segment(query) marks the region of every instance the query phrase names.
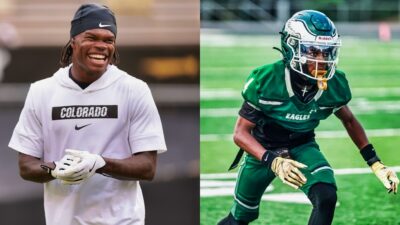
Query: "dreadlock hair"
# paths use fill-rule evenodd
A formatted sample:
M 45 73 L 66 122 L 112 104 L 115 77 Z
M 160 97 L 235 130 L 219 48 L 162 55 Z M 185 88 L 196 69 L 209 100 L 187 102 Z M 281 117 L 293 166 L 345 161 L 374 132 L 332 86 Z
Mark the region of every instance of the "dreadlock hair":
M 71 46 L 72 40 L 71 38 L 66 45 L 62 48 L 61 55 L 59 63 L 62 67 L 65 67 L 69 65 L 72 61 L 72 55 L 73 51 Z M 110 62 L 110 64 L 114 64 L 114 65 L 119 63 L 119 54 L 116 48 Z

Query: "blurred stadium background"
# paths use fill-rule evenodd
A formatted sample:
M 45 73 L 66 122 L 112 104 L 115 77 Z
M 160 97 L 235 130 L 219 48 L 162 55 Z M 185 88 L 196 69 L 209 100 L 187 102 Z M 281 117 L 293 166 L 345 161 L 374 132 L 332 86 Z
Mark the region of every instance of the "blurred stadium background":
M 69 39 L 70 22 L 74 13 L 82 3 L 95 2 L 107 5 L 116 13 L 118 28 L 117 45 L 121 59 L 119 67 L 131 74 L 148 82 L 161 115 L 169 151 L 165 154 L 160 155 L 156 178 L 153 182 L 142 182 L 146 206 L 146 225 L 167 224 L 198 224 L 199 218 L 199 104 L 199 0 L 121 0 L 117 1 L 105 0 L 84 1 L 20 0 L 0 0 L 0 134 L 0 224 L 20 225 L 24 224 L 44 225 L 44 216 L 42 202 L 42 185 L 24 181 L 18 176 L 17 154 L 7 147 L 13 129 L 18 119 L 30 83 L 52 75 L 59 67 L 58 63 L 61 49 Z
M 246 78 L 255 67 L 280 60 L 281 56 L 279 52 L 272 49 L 273 46 L 280 47 L 280 38 L 278 34 L 286 20 L 296 12 L 305 9 L 319 10 L 327 14 L 335 23 L 342 38 L 342 46 L 340 51 L 339 69 L 345 72 L 353 92 L 353 99 L 350 103 L 350 107 L 364 126 L 371 142 L 374 144 L 382 160 L 399 172 L 400 168 L 400 160 L 396 146 L 400 145 L 400 75 L 400 0 L 366 0 L 362 1 L 342 0 L 313 1 L 307 0 L 245 0 L 241 1 L 227 0 L 202 0 L 201 5 L 200 94 L 200 161 L 201 225 L 216 224 L 218 220 L 227 215 L 231 206 L 237 169 L 228 173 L 227 170 L 237 151 L 231 137 L 237 114 L 242 102 L 240 94 Z M 363 225 L 389 225 L 400 224 L 397 214 L 400 210 L 400 197 L 387 195 L 384 188 L 367 167 L 338 120 L 334 116 L 321 123 L 317 131 L 317 140 L 323 152 L 335 170 L 338 187 L 339 203 L 337 207 L 333 224 L 338 225 L 352 224 Z M 253 225 L 280 225 L 284 224 L 297 225 L 306 224 L 312 207 L 302 193 L 284 185 L 278 180 L 265 192 L 260 209 L 260 218 Z

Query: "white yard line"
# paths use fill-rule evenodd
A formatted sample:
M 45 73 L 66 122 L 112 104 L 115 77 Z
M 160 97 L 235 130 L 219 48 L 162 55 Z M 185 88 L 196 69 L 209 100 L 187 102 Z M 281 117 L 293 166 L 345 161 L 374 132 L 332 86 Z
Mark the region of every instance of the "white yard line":
M 200 141 L 203 142 L 223 141 L 233 141 L 233 137 L 232 134 L 201 134 L 200 137 Z
M 232 196 L 234 191 L 234 188 L 236 183 L 234 180 L 232 186 L 228 186 L 224 185 L 220 186 L 208 187 L 208 183 L 210 183 L 210 181 L 201 181 L 201 185 L 200 194 L 201 197 L 208 197 L 227 196 Z M 270 192 L 274 190 L 274 189 L 273 185 L 269 185 L 265 191 L 266 192 Z
M 366 130 L 367 136 L 370 137 L 395 137 L 400 136 L 400 128 L 390 128 L 386 129 L 370 129 Z M 341 130 L 339 131 L 316 131 L 316 138 L 324 138 L 328 139 L 333 138 L 350 138 L 345 130 Z M 232 138 L 232 134 L 201 134 L 200 136 L 200 140 L 204 142 L 223 141 L 229 141 L 233 140 Z
M 240 35 L 218 34 L 205 34 L 207 35 L 201 34 L 200 39 L 201 45 L 205 47 L 237 47 L 241 46 L 242 47 L 250 47 L 254 46 L 259 47 L 269 47 L 278 46 L 280 42 L 279 36 L 255 35 Z
M 352 88 L 353 95 L 362 96 L 380 97 L 391 96 L 400 96 L 400 87 L 376 87 L 372 88 Z
M 400 101 L 370 101 L 366 99 L 356 99 L 353 101 L 351 101 L 349 105 L 353 112 L 357 114 L 375 114 L 376 112 L 397 113 L 400 111 Z
M 200 111 L 200 117 L 236 117 L 238 114 L 239 108 L 201 108 Z
M 237 177 L 237 173 L 211 173 L 207 174 L 201 174 L 200 177 L 201 181 L 208 180 L 219 180 L 230 179 L 234 179 Z M 334 169 L 334 174 L 337 175 L 343 175 L 362 174 L 367 174 L 372 173 L 371 169 L 367 167 L 363 168 L 350 168 Z M 400 172 L 400 166 L 391 166 L 390 168 L 394 170 L 396 172 Z M 203 188 L 205 186 L 199 185 Z
M 388 128 L 386 129 L 370 129 L 366 130 L 368 137 L 391 137 L 400 136 L 400 128 Z M 349 137 L 346 131 L 317 131 L 316 133 L 316 137 L 319 138 L 345 138 Z
M 200 98 L 203 100 L 217 100 L 221 99 L 226 100 L 235 100 L 240 99 L 241 96 L 240 91 L 232 89 L 226 88 L 223 88 L 219 89 L 201 89 L 200 92 Z
M 214 174 L 201 174 L 200 179 L 200 196 L 203 198 L 212 197 L 233 196 L 234 193 L 235 181 L 232 180 L 236 178 L 237 173 L 218 173 Z M 274 190 L 273 185 L 269 185 L 262 198 L 263 201 L 268 201 L 289 203 L 302 204 L 311 204 L 309 200 L 304 193 L 298 192 L 281 193 L 271 194 L 270 192 Z M 363 174 L 367 174 L 372 173 L 371 168 L 346 168 L 342 169 L 334 169 L 335 175 L 344 175 Z M 400 172 L 400 166 L 391 167 L 395 172 Z M 336 206 L 337 206 L 341 203 L 338 202 Z
M 265 201 L 278 202 L 291 203 L 302 204 L 306 204 L 311 205 L 311 203 L 304 193 L 300 192 L 296 192 L 294 193 L 283 193 L 269 194 L 265 194 L 262 196 L 262 200 Z M 339 202 L 337 202 L 336 206 L 340 205 L 339 204 Z

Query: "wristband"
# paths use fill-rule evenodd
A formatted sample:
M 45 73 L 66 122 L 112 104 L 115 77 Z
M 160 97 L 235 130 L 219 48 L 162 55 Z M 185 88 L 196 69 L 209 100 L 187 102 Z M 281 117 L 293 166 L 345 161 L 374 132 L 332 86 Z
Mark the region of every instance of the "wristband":
M 270 168 L 273 160 L 277 157 L 278 157 L 275 153 L 269 150 L 266 150 L 261 159 L 261 163 L 269 168 Z
M 40 167 L 47 173 L 53 177 L 54 177 L 52 173 L 52 172 L 57 166 L 55 162 L 53 160 L 54 168 L 52 168 L 44 164 L 41 164 Z
M 374 148 L 372 144 L 368 144 L 368 145 L 361 149 L 360 152 L 360 153 L 365 161 L 366 161 L 369 166 L 370 166 L 374 163 L 378 161 L 380 161 L 379 157 L 378 157 Z
M 51 175 L 51 172 L 53 169 L 45 165 L 40 165 L 41 168 L 47 173 Z

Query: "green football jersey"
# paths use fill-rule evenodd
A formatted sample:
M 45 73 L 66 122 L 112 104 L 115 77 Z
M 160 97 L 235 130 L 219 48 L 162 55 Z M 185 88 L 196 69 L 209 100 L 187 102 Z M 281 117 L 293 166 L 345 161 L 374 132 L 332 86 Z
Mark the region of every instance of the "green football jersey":
M 328 87 L 326 91 L 318 90 L 314 98 L 307 103 L 303 103 L 294 93 L 292 88 L 289 69 L 285 67 L 283 60 L 276 63 L 262 66 L 257 68 L 250 74 L 244 87 L 242 93 L 244 99 L 255 108 L 262 111 L 265 116 L 265 122 L 274 122 L 287 129 L 294 132 L 305 132 L 310 131 L 316 128 L 321 120 L 325 119 L 333 113 L 337 109 L 347 104 L 351 99 L 351 92 L 346 78 L 343 72 L 336 70 L 335 75 L 328 82 Z

